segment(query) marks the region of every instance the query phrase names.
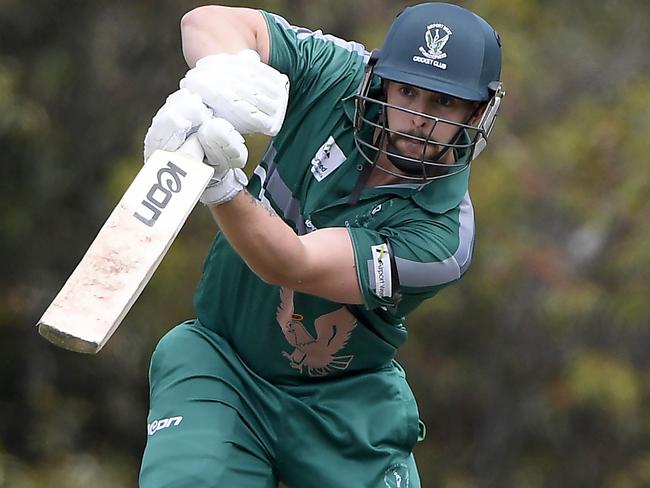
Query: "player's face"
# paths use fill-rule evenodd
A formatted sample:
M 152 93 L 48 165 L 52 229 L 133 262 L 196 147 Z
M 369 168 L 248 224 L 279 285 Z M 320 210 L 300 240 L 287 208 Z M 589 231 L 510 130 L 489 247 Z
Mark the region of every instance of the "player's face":
M 469 118 L 476 109 L 476 104 L 443 94 L 422 89 L 410 85 L 394 82 L 387 82 L 387 103 L 415 112 L 459 123 L 467 123 Z M 423 116 L 393 108 L 387 108 L 387 114 L 388 126 L 391 130 L 444 144 L 452 142 L 460 129 L 456 126 Z M 389 141 L 402 155 L 416 159 L 430 159 L 440 152 L 444 147 L 431 143 L 426 144 L 390 132 Z M 449 152 L 442 158 L 446 162 L 453 162 L 453 154 Z

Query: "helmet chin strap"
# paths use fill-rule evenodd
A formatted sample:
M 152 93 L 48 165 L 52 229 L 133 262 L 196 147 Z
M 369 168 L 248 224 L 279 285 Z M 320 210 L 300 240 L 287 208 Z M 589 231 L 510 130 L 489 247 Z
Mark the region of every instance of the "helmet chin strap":
M 382 111 L 382 126 L 384 127 L 375 138 L 374 144 L 377 149 L 375 152 L 373 159 L 373 164 L 365 163 L 358 177 L 352 192 L 347 202 L 351 205 L 356 204 L 359 200 L 361 193 L 365 187 L 369 179 L 373 169 L 377 164 L 381 151 L 380 149 L 386 139 L 387 130 L 385 130 L 386 122 Z

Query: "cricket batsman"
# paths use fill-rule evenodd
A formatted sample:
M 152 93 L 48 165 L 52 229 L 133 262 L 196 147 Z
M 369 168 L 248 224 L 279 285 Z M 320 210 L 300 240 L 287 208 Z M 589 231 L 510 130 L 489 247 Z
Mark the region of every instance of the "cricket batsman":
M 208 254 L 194 300 L 196 318 L 174 327 L 158 344 L 151 359 L 148 436 L 139 482 L 145 488 L 190 487 L 272 488 L 280 482 L 291 488 L 418 488 L 421 484 L 412 450 L 425 435 L 416 402 L 395 355 L 408 336 L 404 317 L 428 298 L 460 278 L 470 266 L 474 241 L 474 216 L 468 188 L 471 163 L 485 147 L 504 93 L 500 82 L 501 44 L 497 32 L 482 18 L 458 5 L 424 2 L 405 9 L 393 21 L 381 49 L 369 52 L 363 45 L 293 25 L 277 15 L 253 9 L 207 6 L 187 12 L 181 23 L 183 53 L 190 69 L 153 119 L 144 142 L 146 158 L 157 149 L 174 150 L 195 132 L 215 175 L 200 199 L 213 215 L 220 229 Z M 263 133 L 274 137 L 249 180 L 244 171 L 249 156 L 242 134 Z

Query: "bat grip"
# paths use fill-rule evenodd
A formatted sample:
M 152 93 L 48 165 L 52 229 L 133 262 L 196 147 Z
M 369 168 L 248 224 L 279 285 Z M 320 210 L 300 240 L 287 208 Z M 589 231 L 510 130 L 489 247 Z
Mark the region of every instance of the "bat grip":
M 205 154 L 203 149 L 199 141 L 196 133 L 189 136 L 184 143 L 180 146 L 176 152 L 181 152 L 190 155 L 198 160 L 203 161 Z

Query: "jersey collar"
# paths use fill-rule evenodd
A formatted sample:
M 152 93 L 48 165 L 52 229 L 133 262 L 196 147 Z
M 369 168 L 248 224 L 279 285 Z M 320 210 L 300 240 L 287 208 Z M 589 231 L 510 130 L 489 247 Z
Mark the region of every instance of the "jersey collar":
M 409 198 L 419 207 L 429 212 L 440 214 L 444 213 L 456 207 L 460 204 L 468 190 L 468 186 L 470 170 L 469 164 L 465 169 L 451 176 L 434 180 L 424 185 L 401 184 L 389 185 L 367 188 L 361 193 L 361 200 L 374 197 L 381 195 L 392 194 L 404 198 Z

